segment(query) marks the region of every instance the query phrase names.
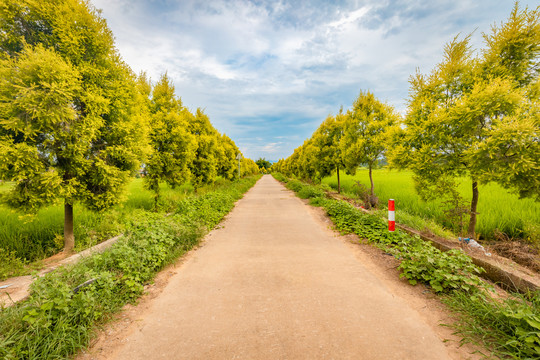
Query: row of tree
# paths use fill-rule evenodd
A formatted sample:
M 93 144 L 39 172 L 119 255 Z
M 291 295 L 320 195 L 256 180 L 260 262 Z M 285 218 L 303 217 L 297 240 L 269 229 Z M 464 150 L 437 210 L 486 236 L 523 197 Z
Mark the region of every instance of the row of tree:
M 73 204 L 78 201 L 95 210 L 103 210 L 121 201 L 127 180 L 143 168 L 146 186 L 154 192 L 157 201 L 159 197 L 159 182 L 168 182 L 172 187 L 190 180 L 196 188 L 213 183 L 217 175 L 233 180 L 237 173 L 239 150 L 231 139 L 217 131 L 200 108 L 193 114 L 183 106 L 166 74 L 153 86 L 144 74 L 137 76 L 122 60 L 114 44 L 113 35 L 99 12 L 86 0 L 4 0 L 0 5 L 0 179 L 15 181 L 15 186 L 2 199 L 12 207 L 33 211 L 63 198 L 65 211 L 64 230 L 65 249 L 70 251 L 74 247 L 73 226 Z M 258 168 L 252 160 L 243 159 L 242 174 L 258 172 Z
M 382 161 L 388 161 L 393 168 L 412 170 L 417 191 L 425 200 L 442 195 L 458 199 L 457 183 L 461 177 L 469 177 L 472 181 L 472 198 L 470 206 L 470 219 L 467 231 L 471 237 L 475 234 L 479 183 L 495 182 L 525 197 L 540 198 L 540 8 L 520 10 L 517 2 L 507 21 L 493 26 L 490 33 L 483 34 L 485 45 L 477 54 L 471 49 L 470 36 L 461 39 L 457 37 L 445 46 L 443 59 L 429 75 L 417 74 L 411 77 L 407 114 L 403 117 L 387 105 L 379 101 L 369 92 L 361 92 L 350 110 L 328 117 L 307 141 L 288 158 L 274 164 L 274 170 L 316 181 L 342 168 L 353 174 L 359 165 L 366 165 L 369 169 L 372 198 L 375 194 L 371 173 L 372 168 Z
M 199 107 L 194 114 L 182 105 L 181 99 L 176 97 L 174 87 L 165 73 L 153 88 L 143 73 L 137 80 L 140 90 L 143 94 L 143 104 L 142 108 L 145 118 L 149 120 L 148 129 L 149 149 L 146 153 L 144 168 L 144 179 L 146 186 L 154 192 L 156 204 L 159 199 L 159 182 L 165 182 L 174 187 L 190 181 L 196 189 L 204 185 L 213 183 L 218 176 L 231 180 L 238 177 L 240 171 L 245 175 L 251 175 L 259 172 L 259 168 L 253 160 L 242 157 L 240 151 L 236 145 L 227 135 L 219 133 L 212 125 L 207 115 Z

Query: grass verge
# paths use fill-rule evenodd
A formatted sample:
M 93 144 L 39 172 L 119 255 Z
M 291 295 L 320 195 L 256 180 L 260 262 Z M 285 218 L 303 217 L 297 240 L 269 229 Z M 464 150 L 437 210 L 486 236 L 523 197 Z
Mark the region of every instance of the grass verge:
M 68 357 L 87 345 L 94 334 L 96 327 L 127 303 L 135 301 L 143 293 L 144 285 L 150 282 L 158 271 L 197 244 L 203 235 L 217 224 L 231 210 L 235 203 L 256 181 L 259 177 L 251 177 L 234 182 L 227 182 L 201 195 L 190 195 L 181 200 L 169 216 L 140 209 L 134 212 L 126 225 L 126 235 L 107 251 L 87 258 L 74 265 L 64 267 L 36 280 L 32 285 L 30 298 L 11 307 L 2 309 L 0 313 L 0 359 L 56 359 Z
M 462 343 L 472 343 L 481 345 L 492 352 L 484 355 L 488 357 L 493 356 L 500 358 L 527 359 L 540 359 L 540 294 L 531 294 L 527 297 L 517 294 L 513 294 L 508 298 L 503 300 L 485 296 L 481 298 L 475 298 L 461 292 L 453 292 L 441 298 L 456 314 L 459 320 L 452 326 L 456 329 L 456 333 L 462 337 Z

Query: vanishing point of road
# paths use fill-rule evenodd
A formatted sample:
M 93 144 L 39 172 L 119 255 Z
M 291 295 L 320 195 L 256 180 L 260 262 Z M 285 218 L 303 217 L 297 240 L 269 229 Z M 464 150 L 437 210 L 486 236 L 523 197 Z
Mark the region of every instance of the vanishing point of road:
M 202 246 L 189 254 L 168 280 L 161 293 L 152 300 L 147 308 L 130 326 L 117 344 L 103 355 L 108 359 L 349 359 L 451 359 L 450 355 L 441 338 L 405 300 L 391 292 L 354 254 L 349 245 L 330 230 L 328 225 L 310 207 L 270 176 L 263 176 L 236 206 L 219 228 L 211 232 Z

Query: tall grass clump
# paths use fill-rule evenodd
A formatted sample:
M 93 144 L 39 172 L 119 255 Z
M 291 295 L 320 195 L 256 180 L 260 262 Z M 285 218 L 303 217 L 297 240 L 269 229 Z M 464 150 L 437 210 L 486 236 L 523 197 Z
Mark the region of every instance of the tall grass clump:
M 48 207 L 40 210 L 34 215 L 23 214 L 12 210 L 0 204 L 0 247 L 7 251 L 14 251 L 18 258 L 32 261 L 50 256 L 61 250 L 63 246 L 63 206 L 59 205 Z M 76 205 L 74 211 L 76 218 L 74 229 L 75 237 L 79 243 L 91 242 L 93 237 L 105 237 L 118 232 L 115 226 L 116 220 L 110 218 L 117 216 L 113 212 L 95 213 Z
M 463 338 L 462 343 L 473 343 L 482 345 L 486 348 L 492 350 L 492 354 L 483 355 L 495 355 L 501 358 L 528 359 L 540 359 L 540 292 L 526 296 L 518 294 L 514 294 L 503 300 L 485 296 L 480 299 L 458 292 L 443 297 L 443 301 L 457 314 L 458 319 L 457 323 L 453 325 L 456 329 L 458 334 Z

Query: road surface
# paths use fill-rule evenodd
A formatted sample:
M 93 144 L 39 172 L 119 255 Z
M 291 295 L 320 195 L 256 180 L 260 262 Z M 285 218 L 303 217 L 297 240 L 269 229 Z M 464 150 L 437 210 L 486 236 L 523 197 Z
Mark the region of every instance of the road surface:
M 448 345 L 444 344 L 433 324 L 428 324 L 418 309 L 423 306 L 412 306 L 402 297 L 393 293 L 354 253 L 349 245 L 329 229 L 329 223 L 324 221 L 307 205 L 270 176 L 264 176 L 237 204 L 220 228 L 210 233 L 203 246 L 191 253 L 168 280 L 159 295 L 153 298 L 114 344 L 99 344 L 99 358 L 132 360 L 141 359 L 410 359 L 442 359 L 459 358 Z

